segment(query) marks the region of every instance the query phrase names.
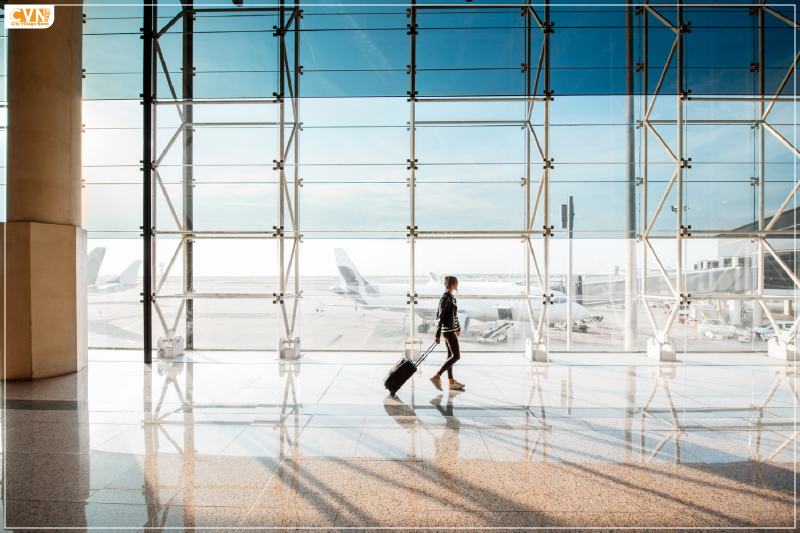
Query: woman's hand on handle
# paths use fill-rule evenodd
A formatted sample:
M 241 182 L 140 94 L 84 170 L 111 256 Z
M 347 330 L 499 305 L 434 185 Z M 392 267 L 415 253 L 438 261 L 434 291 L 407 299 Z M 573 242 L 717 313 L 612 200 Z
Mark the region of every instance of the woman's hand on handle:
M 438 345 L 440 342 L 440 337 L 436 337 L 435 340 L 435 341 Z
M 457 337 L 460 337 L 460 331 L 457 331 L 456 334 Z

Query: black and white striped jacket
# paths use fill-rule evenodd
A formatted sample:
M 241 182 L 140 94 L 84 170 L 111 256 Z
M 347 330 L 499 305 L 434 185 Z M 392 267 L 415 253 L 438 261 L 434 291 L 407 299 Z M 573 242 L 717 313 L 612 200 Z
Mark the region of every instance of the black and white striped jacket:
M 456 332 L 460 331 L 460 325 L 458 320 L 457 303 L 456 298 L 447 290 L 442 296 L 439 302 L 436 321 L 437 325 L 435 337 L 440 338 L 442 333 L 452 332 Z

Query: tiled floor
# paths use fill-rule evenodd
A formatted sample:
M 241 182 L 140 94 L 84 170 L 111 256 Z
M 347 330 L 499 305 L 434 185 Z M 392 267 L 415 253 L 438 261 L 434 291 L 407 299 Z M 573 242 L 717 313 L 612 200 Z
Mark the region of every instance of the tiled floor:
M 514 354 L 466 354 L 456 368 L 456 377 L 468 386 L 462 393 L 440 393 L 427 381 L 438 361 L 432 360 L 392 400 L 381 383 L 395 355 L 309 355 L 294 363 L 278 363 L 273 354 L 197 353 L 180 361 L 151 365 L 113 359 L 113 352 L 93 352 L 89 367 L 77 375 L 6 385 L 3 417 L 4 507 L 7 530 L 24 527 L 134 528 L 257 527 L 455 528 L 635 527 L 794 528 L 796 523 L 796 368 L 758 355 L 739 356 L 727 367 L 725 355 L 686 357 L 679 364 L 649 364 L 639 356 L 597 354 L 538 366 Z

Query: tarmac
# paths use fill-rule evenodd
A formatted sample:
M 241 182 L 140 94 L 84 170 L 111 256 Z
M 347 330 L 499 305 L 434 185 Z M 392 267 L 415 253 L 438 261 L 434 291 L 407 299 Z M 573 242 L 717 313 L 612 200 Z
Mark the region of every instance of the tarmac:
M 405 339 L 411 336 L 410 318 L 408 312 L 361 308 L 353 302 L 333 294 L 329 288 L 338 283 L 338 278 L 301 278 L 302 295 L 295 316 L 296 332 L 304 352 L 335 352 L 339 351 L 402 352 Z M 195 281 L 195 293 L 223 295 L 218 298 L 199 298 L 194 301 L 194 348 L 204 350 L 275 350 L 279 339 L 286 336 L 279 306 L 273 303 L 273 293 L 278 292 L 273 278 L 248 279 L 236 278 L 201 279 Z M 142 307 L 139 287 L 124 292 L 89 295 L 89 348 L 142 349 Z M 573 331 L 572 352 L 618 352 L 624 350 L 623 309 L 604 306 L 589 307 L 593 315 L 602 317 L 601 321 L 584 332 Z M 767 344 L 756 338 L 740 343 L 737 338 L 716 340 L 705 338 L 694 325 L 676 322 L 670 332 L 679 352 L 764 352 Z M 472 320 L 468 331 L 460 339 L 462 352 L 524 352 L 526 339 L 531 336 L 530 323 L 526 320 L 513 322 L 505 339 L 481 342 L 479 335 L 500 323 Z M 163 286 L 158 303 L 168 327 L 173 327 L 181 299 L 168 297 L 181 294 L 180 280 L 171 278 Z M 566 332 L 563 328 L 545 327 L 545 334 L 552 353 L 567 351 Z M 654 335 L 645 309 L 640 307 L 638 311 L 638 351 L 645 351 L 647 339 Z M 670 316 L 657 307 L 653 311 L 658 327 L 663 328 Z M 154 312 L 153 335 L 155 340 L 164 334 L 158 315 Z M 433 329 L 427 333 L 413 333 L 424 345 L 433 341 Z M 178 322 L 178 334 L 185 336 L 185 311 Z M 292 300 L 287 300 L 286 309 L 290 322 L 294 312 Z M 402 283 L 400 278 L 379 281 Z M 422 322 L 417 316 L 415 326 Z

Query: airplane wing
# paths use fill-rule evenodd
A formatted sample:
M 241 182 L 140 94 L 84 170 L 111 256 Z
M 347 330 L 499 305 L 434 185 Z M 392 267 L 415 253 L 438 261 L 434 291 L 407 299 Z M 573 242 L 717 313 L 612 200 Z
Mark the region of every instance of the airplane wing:
M 366 310 L 382 310 L 396 312 L 403 312 L 407 313 L 409 309 L 409 305 L 365 305 L 354 303 L 350 304 L 325 304 L 325 307 L 342 307 L 363 309 Z M 421 318 L 432 321 L 436 319 L 436 315 L 438 308 L 438 304 L 432 304 L 419 304 L 415 305 L 415 314 Z M 485 318 L 485 312 L 479 308 L 466 306 L 459 306 L 459 316 L 465 316 L 471 319 L 481 320 Z
M 366 305 L 355 303 L 349 304 L 325 304 L 324 307 L 349 307 L 347 308 L 357 307 L 361 309 L 380 309 L 394 311 L 408 311 L 410 306 L 406 305 L 393 306 L 383 305 Z M 436 306 L 431 307 L 429 306 L 424 306 L 417 304 L 415 306 L 415 310 L 431 310 L 435 312 L 437 310 Z
M 364 305 L 354 302 L 350 304 L 325 304 L 325 307 L 342 307 L 363 309 L 370 310 L 382 310 L 401 313 L 408 313 L 410 305 Z M 435 320 L 438 305 L 423 305 L 417 304 L 415 307 L 415 314 L 420 317 L 427 320 Z

